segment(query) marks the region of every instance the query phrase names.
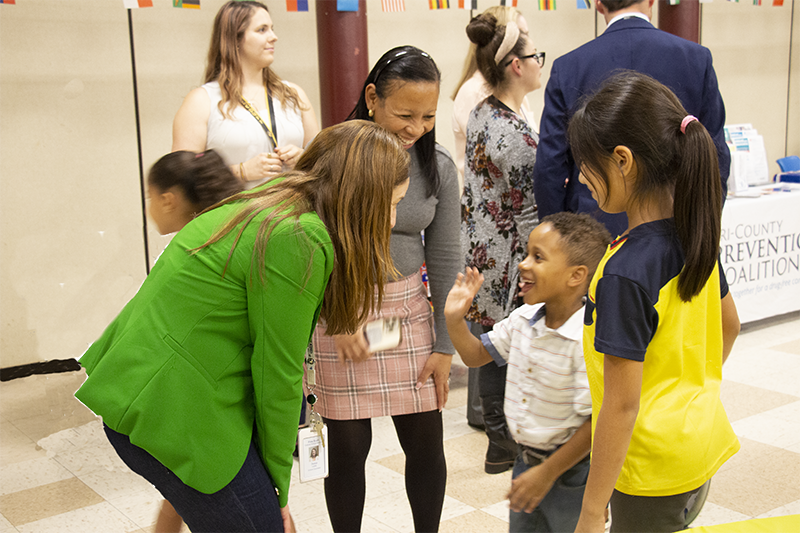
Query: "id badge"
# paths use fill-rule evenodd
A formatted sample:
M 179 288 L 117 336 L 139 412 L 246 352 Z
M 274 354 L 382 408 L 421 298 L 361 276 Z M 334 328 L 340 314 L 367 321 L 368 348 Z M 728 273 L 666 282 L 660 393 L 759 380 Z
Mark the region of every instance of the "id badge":
M 299 429 L 298 436 L 299 476 L 300 482 L 307 482 L 328 477 L 329 470 L 328 453 L 328 447 L 323 445 L 323 439 L 310 427 Z M 323 438 L 327 441 L 327 426 L 322 425 Z
M 387 350 L 397 347 L 401 341 L 401 322 L 399 318 L 395 317 L 381 319 L 368 323 L 364 327 L 364 333 L 369 347 L 368 351 L 371 353 Z

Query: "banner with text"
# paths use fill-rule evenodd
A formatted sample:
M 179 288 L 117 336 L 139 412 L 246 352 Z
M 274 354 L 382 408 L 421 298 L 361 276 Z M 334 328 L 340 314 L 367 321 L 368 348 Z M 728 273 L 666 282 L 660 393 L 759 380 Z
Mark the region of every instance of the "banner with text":
M 742 323 L 749 322 L 794 311 L 800 309 L 800 191 L 788 192 L 777 192 L 757 198 L 734 198 L 727 201 L 722 214 L 721 262 Z

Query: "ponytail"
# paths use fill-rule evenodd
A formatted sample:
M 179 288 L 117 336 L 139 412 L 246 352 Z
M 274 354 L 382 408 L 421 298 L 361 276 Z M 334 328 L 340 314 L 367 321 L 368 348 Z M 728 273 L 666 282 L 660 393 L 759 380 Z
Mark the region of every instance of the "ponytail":
M 675 128 L 682 156 L 676 174 L 674 201 L 674 216 L 677 232 L 685 257 L 685 264 L 678 280 L 678 290 L 681 300 L 689 301 L 701 291 L 711 274 L 717 261 L 721 229 L 722 192 L 717 151 L 709 134 L 699 122 L 694 121 L 684 126 L 685 133 L 681 133 L 681 129 Z
M 165 192 L 173 188 L 178 188 L 188 202 L 193 205 L 197 214 L 224 199 L 243 190 L 243 184 L 231 171 L 225 164 L 222 158 L 213 149 L 198 153 L 187 151 L 176 151 L 162 157 L 152 166 L 148 176 L 148 184 L 154 186 L 160 191 Z
M 703 289 L 717 261 L 721 229 L 722 192 L 717 151 L 710 136 L 703 125 L 688 114 L 678 99 L 668 88 L 649 76 L 631 71 L 621 71 L 610 77 L 596 94 L 586 99 L 571 119 L 568 131 L 571 151 L 578 167 L 599 177 L 608 191 L 608 178 L 605 171 L 617 146 L 626 146 L 632 153 L 639 173 L 631 194 L 631 201 L 643 203 L 667 195 L 673 197 L 673 211 L 677 234 L 686 263 L 678 278 L 678 292 L 681 300 L 688 302 Z

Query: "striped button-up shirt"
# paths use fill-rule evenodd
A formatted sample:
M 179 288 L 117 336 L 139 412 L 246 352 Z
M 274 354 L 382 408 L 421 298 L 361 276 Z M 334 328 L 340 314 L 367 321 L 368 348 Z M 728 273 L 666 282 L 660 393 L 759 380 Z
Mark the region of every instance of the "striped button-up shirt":
M 508 364 L 505 398 L 505 412 L 510 430 L 517 443 L 547 451 L 553 450 L 568 440 L 591 415 L 591 399 L 582 348 L 582 335 L 584 308 L 579 309 L 560 328 L 552 329 L 545 325 L 545 308 L 543 304 L 521 306 L 508 317 L 495 325 L 492 331 L 482 335 L 482 341 L 487 350 L 499 365 Z

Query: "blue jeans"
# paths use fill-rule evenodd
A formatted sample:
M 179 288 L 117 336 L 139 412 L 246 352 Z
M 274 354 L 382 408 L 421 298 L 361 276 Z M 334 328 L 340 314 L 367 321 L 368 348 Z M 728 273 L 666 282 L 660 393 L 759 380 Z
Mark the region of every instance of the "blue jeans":
M 533 513 L 509 511 L 509 533 L 528 532 L 573 532 L 577 524 L 581 509 L 582 501 L 590 464 L 588 457 L 561 475 Z M 513 469 L 512 480 L 532 467 L 523 462 L 522 457 L 518 455 Z
M 183 483 L 176 475 L 143 449 L 132 444 L 127 436 L 104 426 L 107 437 L 118 454 L 129 468 L 152 483 L 172 505 L 193 533 L 204 532 L 284 532 L 283 524 L 276 492 L 269 474 L 259 455 L 253 440 L 244 464 L 232 481 L 218 492 L 211 494 L 204 494 Z

